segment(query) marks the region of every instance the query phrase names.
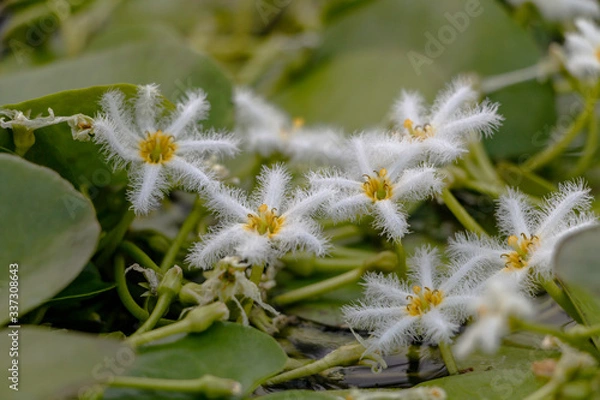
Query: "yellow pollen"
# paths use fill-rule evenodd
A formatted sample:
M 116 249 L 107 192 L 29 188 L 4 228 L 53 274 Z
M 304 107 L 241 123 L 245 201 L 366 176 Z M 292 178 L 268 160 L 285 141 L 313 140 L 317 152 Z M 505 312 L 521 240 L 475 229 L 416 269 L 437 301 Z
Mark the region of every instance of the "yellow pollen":
M 366 182 L 363 183 L 363 189 L 366 195 L 374 202 L 391 198 L 393 193 L 392 188 L 393 186 L 387 176 L 387 171 L 384 167 L 378 171 L 374 171 L 374 175 L 369 175 L 365 174 Z
M 160 129 L 154 133 L 147 133 L 146 139 L 141 140 L 139 144 L 140 154 L 144 161 L 151 164 L 161 164 L 167 162 L 173 157 L 177 147 L 172 136 L 164 134 Z
M 283 139 L 287 139 L 288 138 L 293 134 L 304 126 L 305 122 L 304 118 L 301 117 L 297 117 L 292 120 L 292 124 L 290 128 L 282 128 L 280 131 L 280 135 Z
M 249 230 L 253 230 L 257 232 L 261 235 L 266 235 L 270 238 L 277 234 L 285 222 L 285 218 L 276 214 L 276 209 L 269 209 L 265 203 L 258 207 L 258 214 L 248 214 L 248 221 L 245 225 L 245 228 Z
M 305 122 L 304 118 L 300 117 L 297 117 L 293 119 L 293 126 L 294 130 L 301 128 L 304 126 Z
M 405 119 L 403 126 L 408 130 L 411 137 L 418 140 L 423 140 L 432 137 L 434 134 L 434 130 L 431 124 L 427 123 L 422 126 L 420 125 L 414 126 L 413 121 L 409 119 Z
M 507 238 L 507 244 L 515 250 L 501 255 L 506 261 L 505 266 L 505 270 L 518 270 L 527 267 L 530 256 L 530 252 L 538 246 L 539 242 L 539 238 L 534 235 L 528 236 L 523 233 L 520 236 L 512 235 Z
M 419 286 L 415 286 L 412 288 L 414 295 L 407 296 L 409 303 L 406 308 L 410 316 L 421 316 L 427 312 L 433 307 L 435 307 L 442 303 L 444 296 L 442 291 L 436 289 L 432 290 L 426 286 L 424 289 Z

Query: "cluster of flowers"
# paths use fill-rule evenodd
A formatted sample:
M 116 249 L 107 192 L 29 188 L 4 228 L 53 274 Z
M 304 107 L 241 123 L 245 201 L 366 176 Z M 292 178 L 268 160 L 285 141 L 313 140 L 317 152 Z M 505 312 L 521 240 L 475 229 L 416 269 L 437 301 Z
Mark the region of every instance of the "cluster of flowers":
M 106 92 L 101 99 L 102 112 L 94 118 L 76 116 L 60 121 L 53 115 L 32 120 L 20 114 L 10 122 L 0 118 L 3 127 L 25 126 L 35 130 L 38 126 L 68 121 L 76 138 L 88 138 L 93 125 L 93 138 L 116 168 L 127 168 L 130 180 L 128 197 L 136 214 L 146 214 L 158 207 L 169 189 L 176 186 L 198 193 L 217 216 L 220 223 L 198 241 L 186 258 L 192 266 L 207 270 L 219 265 L 214 281 L 222 275 L 237 276 L 248 265 L 269 265 L 288 252 L 306 251 L 323 257 L 329 246 L 315 217 L 323 215 L 336 221 L 351 220 L 367 215 L 373 217 L 373 226 L 390 241 L 398 242 L 409 232 L 406 205 L 436 195 L 445 188 L 442 169 L 467 153 L 469 142 L 491 134 L 502 122 L 497 103 L 477 102 L 478 94 L 467 79 L 452 81 L 429 108 L 419 93 L 403 92 L 392 108 L 393 130 L 363 132 L 347 138 L 333 128 L 307 128 L 246 90 L 235 91 L 236 125 L 234 134 L 203 130 L 199 122 L 208 116 L 209 104 L 202 90 L 190 91 L 174 110 L 165 109 L 157 85 L 140 86 L 136 97 L 127 102 L 121 91 Z M 472 305 L 481 303 L 487 312 L 480 325 L 469 332 L 469 344 L 480 343 L 492 350 L 508 313 L 526 313 L 517 296 L 535 292 L 539 279 L 552 279 L 551 257 L 557 241 L 598 221 L 590 210 L 591 194 L 581 181 L 565 183 L 539 207 L 533 206 L 525 195 L 511 189 L 498 200 L 497 220 L 503 238 L 490 238 L 464 233 L 450 241 L 447 256 L 430 247 L 419 248 L 409 262 L 410 269 L 409 284 L 379 273 L 366 276 L 364 301 L 343 309 L 350 326 L 371 333 L 364 342 L 368 351 L 385 354 L 415 339 L 437 343 L 450 342 L 462 324 L 477 312 Z M 253 194 L 223 183 L 211 160 L 217 157 L 237 155 L 240 149 L 266 157 L 277 154 L 287 157 L 289 163 L 323 167 L 305 174 L 306 184 L 292 189 L 292 175 L 282 163 L 262 168 Z M 261 302 L 258 290 L 244 281 L 242 291 L 269 311 L 273 308 Z M 237 263 L 218 261 L 229 257 Z
M 560 186 L 559 190 L 546 198 L 541 207 L 534 207 L 523 194 L 512 190 L 498 200 L 497 218 L 498 226 L 503 237 L 497 238 L 480 237 L 474 234 L 460 234 L 448 244 L 448 262 L 443 263 L 437 251 L 426 247 L 419 250 L 409 262 L 411 287 L 393 277 L 371 274 L 366 278 L 366 301 L 343 309 L 351 326 L 372 332 L 367 342 L 369 350 L 387 353 L 414 340 L 423 340 L 433 343 L 450 343 L 460 327 L 470 317 L 480 316 L 479 322 L 463 336 L 458 350 L 464 355 L 480 344 L 487 351 L 493 352 L 508 328 L 508 317 L 513 316 L 527 316 L 532 313 L 527 297 L 535 293 L 541 281 L 553 278 L 552 256 L 558 242 L 568 235 L 597 223 L 597 218 L 590 210 L 591 197 L 587 188 L 580 182 L 570 182 Z
M 321 211 L 336 220 L 352 219 L 367 214 L 374 216 L 374 225 L 391 240 L 398 241 L 409 231 L 403 207 L 407 202 L 421 200 L 440 191 L 444 184 L 437 169 L 462 155 L 473 132 L 489 134 L 502 122 L 495 103 L 473 104 L 478 96 L 468 81 L 459 79 L 450 85 L 437 99 L 430 112 L 426 113 L 423 99 L 415 93 L 403 93 L 394 110 L 398 131 L 362 133 L 347 139 L 338 134 L 326 135 L 318 142 L 322 128 L 311 130 L 298 128 L 281 112 L 245 91 L 239 90 L 235 96 L 238 124 L 235 135 L 201 131 L 197 122 L 206 117 L 209 106 L 203 91 L 190 92 L 175 111 L 164 117 L 157 86 L 141 86 L 130 112 L 122 93 L 115 91 L 104 94 L 101 103 L 103 111 L 94 121 L 95 140 L 118 168 L 127 167 L 132 185 L 128 194 L 136 214 L 145 214 L 157 207 L 168 189 L 174 185 L 197 192 L 205 199 L 207 206 L 220 217 L 220 225 L 198 243 L 187 258 L 196 267 L 208 269 L 224 256 L 238 256 L 254 265 L 270 263 L 289 251 L 302 250 L 322 255 L 326 252 L 327 242 L 314 218 Z M 292 177 L 283 165 L 264 167 L 258 179 L 257 189 L 250 196 L 217 180 L 205 161 L 208 155 L 234 155 L 241 143 L 249 151 L 256 151 L 265 156 L 275 152 L 283 153 L 301 162 L 315 162 L 314 155 L 309 149 L 325 152 L 341 167 L 308 174 L 309 187 L 290 191 Z

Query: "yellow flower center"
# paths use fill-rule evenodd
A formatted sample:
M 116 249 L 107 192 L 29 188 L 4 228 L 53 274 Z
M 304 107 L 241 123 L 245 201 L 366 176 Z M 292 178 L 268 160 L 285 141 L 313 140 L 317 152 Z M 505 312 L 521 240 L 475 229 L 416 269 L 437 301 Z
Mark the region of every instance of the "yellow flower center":
M 387 176 L 387 170 L 383 168 L 378 171 L 374 171 L 374 175 L 362 175 L 366 178 L 366 182 L 363 183 L 363 189 L 366 195 L 374 202 L 391 198 L 393 193 L 393 186 Z
M 597 48 L 595 54 L 595 55 L 599 62 L 600 60 L 600 48 Z
M 281 129 L 280 134 L 280 136 L 284 138 L 285 139 L 289 138 L 295 132 L 303 127 L 305 123 L 304 119 L 300 117 L 297 117 L 293 119 L 291 128 L 289 129 Z
M 144 161 L 151 164 L 161 164 L 169 161 L 174 155 L 178 145 L 174 142 L 174 138 L 170 135 L 166 135 L 160 129 L 154 133 L 147 133 L 146 139 L 141 140 L 139 144 L 140 154 Z
M 427 287 L 423 289 L 419 286 L 414 286 L 413 291 L 415 295 L 411 295 L 407 296 L 409 303 L 406 308 L 410 316 L 421 316 L 432 308 L 441 304 L 444 298 L 443 292 L 437 289 L 433 290 Z
M 521 233 L 520 237 L 513 235 L 509 236 L 507 240 L 508 245 L 514 249 L 514 251 L 500 255 L 506 260 L 505 266 L 505 270 L 517 270 L 527 267 L 530 256 L 530 252 L 538 246 L 539 242 L 539 238 L 534 235 L 528 236 L 523 233 Z
M 424 124 L 423 126 L 419 125 L 415 126 L 414 125 L 413 121 L 409 119 L 405 119 L 403 126 L 408 130 L 411 137 L 418 140 L 423 140 L 427 138 L 433 137 L 434 131 L 433 127 L 428 123 Z
M 258 214 L 248 214 L 248 221 L 245 225 L 245 229 L 257 231 L 261 236 L 266 234 L 271 237 L 277 234 L 282 227 L 285 221 L 285 218 L 276 214 L 276 209 L 269 210 L 267 204 L 262 204 L 258 209 Z

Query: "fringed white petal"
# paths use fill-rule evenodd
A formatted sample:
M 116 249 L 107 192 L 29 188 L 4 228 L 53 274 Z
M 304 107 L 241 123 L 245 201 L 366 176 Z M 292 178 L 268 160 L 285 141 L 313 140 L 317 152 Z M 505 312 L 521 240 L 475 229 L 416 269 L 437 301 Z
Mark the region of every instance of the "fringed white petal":
M 149 133 L 153 133 L 157 131 L 156 124 L 157 115 L 161 113 L 162 109 L 161 104 L 161 99 L 158 85 L 154 84 L 149 84 L 147 85 L 139 86 L 134 108 L 135 116 L 135 120 L 140 133 L 143 134 L 147 132 Z
M 196 125 L 199 120 L 205 119 L 211 106 L 206 99 L 206 93 L 200 89 L 195 89 L 197 90 L 187 92 L 184 101 L 177 104 L 177 109 L 172 115 L 170 124 L 166 127 L 165 132 L 177 138 L 185 135 L 187 129 Z

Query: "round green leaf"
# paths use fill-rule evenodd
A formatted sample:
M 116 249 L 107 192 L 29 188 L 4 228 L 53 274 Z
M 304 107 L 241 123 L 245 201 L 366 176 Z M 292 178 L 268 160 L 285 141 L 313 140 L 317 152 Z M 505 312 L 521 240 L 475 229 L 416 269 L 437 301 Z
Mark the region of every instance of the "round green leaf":
M 94 252 L 99 235 L 100 230 L 92 204 L 55 172 L 28 162 L 18 157 L 6 154 L 0 154 L 0 181 L 2 185 L 2 202 L 0 206 L 0 241 L 2 248 L 0 255 L 0 286 L 3 298 L 8 299 L 9 282 L 18 282 L 18 311 L 20 316 L 46 301 L 66 287 L 82 270 Z M 3 323 L 9 320 L 9 301 L 3 301 L 0 306 L 0 313 Z
M 218 323 L 202 334 L 193 334 L 141 348 L 136 362 L 131 371 L 131 375 L 168 379 L 193 379 L 208 374 L 241 382 L 244 393 L 248 394 L 266 379 L 282 370 L 287 359 L 286 355 L 273 338 L 255 329 L 231 323 Z M 153 392 L 130 389 L 108 389 L 103 399 L 108 400 L 146 399 L 150 400 L 179 399 L 195 399 L 195 395 L 154 391 Z
M 429 386 L 436 386 L 445 390 L 449 399 L 465 399 L 469 398 L 488 399 L 521 399 L 532 393 L 544 384 L 535 378 L 531 366 L 534 361 L 538 361 L 548 358 L 555 358 L 559 355 L 555 352 L 529 348 L 521 348 L 504 346 L 494 355 L 474 354 L 459 363 L 459 368 L 466 371 L 462 374 L 435 379 L 417 385 L 418 387 Z
M 600 243 L 600 226 L 596 226 L 574 234 L 563 241 L 557 250 L 554 263 L 557 275 L 563 280 L 568 283 L 580 286 L 596 296 L 600 301 L 600 260 L 597 255 L 596 251 Z
M 16 348 L 14 357 L 9 355 L 11 361 L 3 362 L 4 368 L 13 368 L 13 360 L 17 360 L 18 375 L 18 392 L 8 387 L 17 381 L 5 378 L 0 389 L 0 398 L 8 400 L 39 400 L 77 398 L 77 394 L 81 394 L 94 389 L 95 385 L 107 380 L 111 377 L 125 372 L 135 359 L 135 352 L 121 342 L 86 334 L 54 330 L 31 326 L 24 326 L 19 329 L 7 329 L 0 332 L 0 347 L 7 352 L 12 348 Z M 4 370 L 4 377 L 12 377 L 13 372 Z
M 564 289 L 576 308 L 583 323 L 587 325 L 595 325 L 600 324 L 600 261 L 597 257 L 596 250 L 600 242 L 600 226 L 595 226 L 576 233 L 566 238 L 559 246 L 555 254 L 554 267 Z M 600 350 L 600 336 L 595 336 L 591 339 Z

